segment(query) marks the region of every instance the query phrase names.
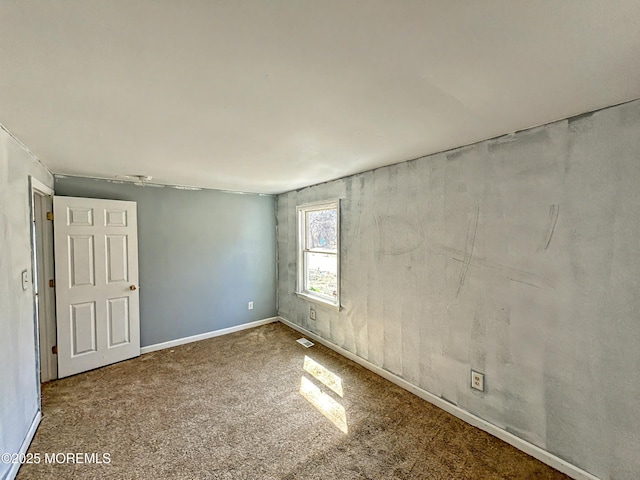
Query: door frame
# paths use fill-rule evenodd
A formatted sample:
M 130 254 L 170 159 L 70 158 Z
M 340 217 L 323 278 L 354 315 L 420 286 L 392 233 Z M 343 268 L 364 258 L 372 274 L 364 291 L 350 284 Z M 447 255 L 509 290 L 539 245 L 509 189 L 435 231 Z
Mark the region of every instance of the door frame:
M 58 378 L 57 365 L 57 355 L 52 351 L 51 347 L 56 344 L 55 290 L 49 286 L 49 281 L 54 279 L 54 264 L 53 223 L 47 219 L 47 213 L 52 210 L 52 204 L 54 191 L 35 178 L 30 177 L 30 197 L 32 229 L 32 282 L 34 301 L 34 317 L 36 333 L 36 353 L 37 365 L 36 372 L 38 384 Z

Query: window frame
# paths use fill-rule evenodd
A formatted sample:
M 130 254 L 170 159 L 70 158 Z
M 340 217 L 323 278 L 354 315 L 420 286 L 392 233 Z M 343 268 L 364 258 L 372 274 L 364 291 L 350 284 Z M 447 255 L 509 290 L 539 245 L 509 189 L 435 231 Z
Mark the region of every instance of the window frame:
M 340 219 L 341 215 L 340 204 L 340 199 L 331 199 L 318 202 L 304 204 L 296 207 L 296 218 L 297 240 L 296 248 L 297 254 L 297 263 L 296 268 L 297 272 L 296 295 L 301 298 L 331 308 L 339 310 L 341 305 L 340 302 L 341 297 L 340 292 L 341 279 L 340 264 Z M 336 267 L 337 277 L 336 282 L 337 294 L 334 302 L 327 297 L 316 294 L 306 289 L 305 278 L 306 268 L 305 253 L 322 253 L 336 256 Z M 329 252 L 318 249 L 307 249 L 307 225 L 306 216 L 307 212 L 336 209 L 336 252 Z

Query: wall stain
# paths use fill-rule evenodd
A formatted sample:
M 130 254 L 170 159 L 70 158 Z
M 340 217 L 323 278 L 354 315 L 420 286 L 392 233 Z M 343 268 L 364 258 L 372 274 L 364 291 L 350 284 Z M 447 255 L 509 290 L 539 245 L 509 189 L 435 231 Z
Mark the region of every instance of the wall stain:
M 569 126 L 577 122 L 580 122 L 588 119 L 594 115 L 597 111 L 590 111 L 592 112 L 588 112 L 581 114 L 576 115 L 567 119 L 568 121 Z
M 511 323 L 511 309 L 507 306 L 503 306 L 497 310 L 495 318 L 496 322 L 495 326 L 498 339 L 496 351 L 496 357 L 501 364 L 506 365 L 512 365 L 513 360 L 510 348 L 511 343 L 509 338 L 509 334 Z
M 378 260 L 384 256 L 398 256 L 410 253 L 424 247 L 433 253 L 463 264 L 460 271 L 456 297 L 458 296 L 464 285 L 470 267 L 478 268 L 489 271 L 498 276 L 526 285 L 536 288 L 554 289 L 555 285 L 550 279 L 532 272 L 503 265 L 489 260 L 474 253 L 475 242 L 479 225 L 479 206 L 476 201 L 475 210 L 469 221 L 467 235 L 467 239 L 464 250 L 437 242 L 427 235 L 420 224 L 413 224 L 404 219 L 387 215 L 371 214 L 375 230 L 374 249 Z M 554 210 L 554 217 L 559 211 L 559 207 Z M 554 228 L 550 228 L 551 236 Z
M 372 215 L 376 231 L 376 247 L 378 258 L 383 255 L 388 256 L 397 256 L 409 253 L 418 249 L 424 244 L 425 240 L 424 233 L 420 227 L 400 218 L 385 216 L 380 216 L 374 213 Z
M 447 398 L 443 395 L 440 398 L 448 403 L 453 405 L 456 406 L 458 405 L 457 402 L 454 401 Z
M 469 265 L 478 268 L 482 268 L 491 271 L 495 274 L 516 282 L 532 286 L 538 288 L 554 288 L 553 282 L 545 277 L 523 270 L 505 266 L 488 260 L 486 258 L 475 255 L 469 259 Z M 434 253 L 456 261 L 464 262 L 465 256 L 465 251 L 445 245 L 435 241 L 426 236 L 425 242 L 428 248 Z
M 548 248 L 555 230 L 556 225 L 558 218 L 560 207 L 560 205 L 556 204 L 552 204 L 549 208 L 549 212 L 546 232 L 539 245 L 536 252 L 546 251 Z
M 457 160 L 465 154 L 473 150 L 473 146 L 464 146 L 459 148 L 445 152 L 447 162 L 452 162 Z
M 470 263 L 473 257 L 473 251 L 478 228 L 479 206 L 476 201 L 475 208 L 475 215 L 472 215 L 469 221 L 467 231 L 467 239 L 465 243 L 465 248 L 462 268 L 460 273 L 456 297 L 458 297 L 466 279 Z
M 528 145 L 535 146 L 546 146 L 550 141 L 549 136 L 548 125 L 502 136 L 488 142 L 488 150 L 490 154 L 499 151 L 506 149 L 521 148 Z
M 593 129 L 594 125 L 594 121 L 593 116 L 596 112 L 588 112 L 583 114 L 577 115 L 568 119 L 567 122 L 569 131 L 571 134 L 584 132 Z
M 0 213 L 0 238 L 1 240 L 0 245 L 2 245 L 3 250 L 5 250 L 9 244 L 8 239 L 8 233 L 9 229 L 6 215 Z M 4 251 L 0 257 L 0 267 L 2 266 L 4 257 L 5 257 Z

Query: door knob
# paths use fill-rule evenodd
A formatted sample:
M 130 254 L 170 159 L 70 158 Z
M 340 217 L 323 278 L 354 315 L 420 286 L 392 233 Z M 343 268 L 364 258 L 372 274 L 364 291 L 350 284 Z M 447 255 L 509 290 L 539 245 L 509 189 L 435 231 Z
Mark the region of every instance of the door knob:
M 128 288 L 132 291 L 135 291 L 137 289 L 136 285 L 132 285 Z

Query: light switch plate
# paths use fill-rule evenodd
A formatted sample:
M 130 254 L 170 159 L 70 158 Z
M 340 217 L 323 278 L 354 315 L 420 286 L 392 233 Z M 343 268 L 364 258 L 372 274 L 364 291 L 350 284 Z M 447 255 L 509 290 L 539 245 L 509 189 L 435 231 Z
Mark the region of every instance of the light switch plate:
M 28 288 L 29 283 L 29 279 L 28 270 L 24 270 L 23 272 L 22 270 L 22 289 L 26 291 Z

